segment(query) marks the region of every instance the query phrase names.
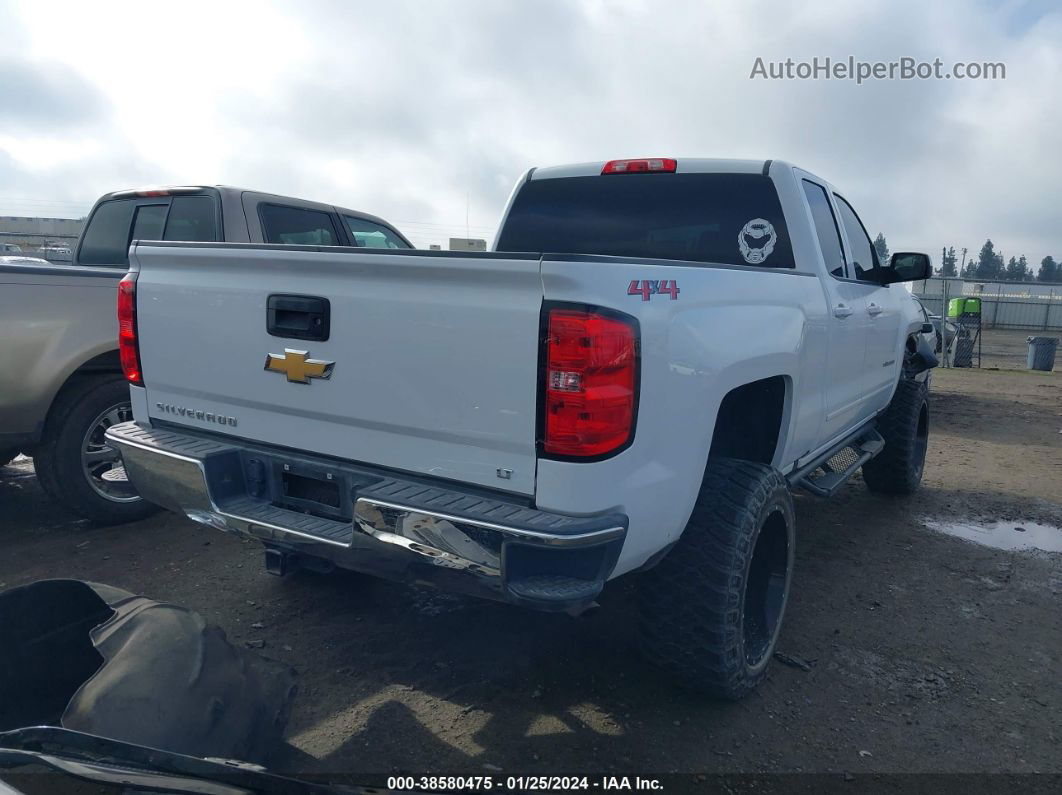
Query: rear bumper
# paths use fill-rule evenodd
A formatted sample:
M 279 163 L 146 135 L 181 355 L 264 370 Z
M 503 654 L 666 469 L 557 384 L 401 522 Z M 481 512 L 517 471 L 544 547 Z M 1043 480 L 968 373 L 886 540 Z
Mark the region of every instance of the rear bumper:
M 285 559 L 320 562 L 404 582 L 421 583 L 546 610 L 576 609 L 594 601 L 614 567 L 627 531 L 627 517 L 617 513 L 575 517 L 536 510 L 508 499 L 425 479 L 405 479 L 390 472 L 217 437 L 125 423 L 109 428 L 107 438 L 121 450 L 127 474 L 143 497 L 216 529 L 256 538 Z M 303 498 L 312 493 L 327 494 L 327 505 Z M 296 480 L 312 488 L 297 492 L 288 486 Z

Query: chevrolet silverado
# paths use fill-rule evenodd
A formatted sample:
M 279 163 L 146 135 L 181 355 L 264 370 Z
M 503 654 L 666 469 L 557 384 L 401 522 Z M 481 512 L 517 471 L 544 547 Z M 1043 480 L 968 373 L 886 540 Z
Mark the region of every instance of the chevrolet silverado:
M 931 273 L 925 254 L 899 253 L 883 264 L 850 202 L 832 184 L 782 161 L 648 158 L 531 169 L 513 189 L 492 253 L 380 251 L 340 247 L 148 242 L 134 244 L 118 296 L 121 356 L 131 388 L 133 421 L 111 426 L 106 436 L 122 453 L 129 476 L 144 497 L 201 523 L 263 541 L 268 571 L 344 568 L 419 584 L 429 584 L 539 609 L 578 611 L 593 602 L 609 579 L 639 571 L 641 644 L 648 657 L 679 680 L 728 699 L 740 697 L 762 680 L 779 633 L 790 587 L 795 547 L 794 487 L 829 497 L 860 468 L 869 489 L 898 495 L 914 491 L 921 478 L 928 433 L 928 375 L 936 360 L 923 339 L 924 319 L 903 283 Z

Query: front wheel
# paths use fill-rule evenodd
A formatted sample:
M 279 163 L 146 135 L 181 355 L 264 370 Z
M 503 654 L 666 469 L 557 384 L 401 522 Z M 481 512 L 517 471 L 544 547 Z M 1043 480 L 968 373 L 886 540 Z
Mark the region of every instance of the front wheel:
M 676 677 L 680 683 L 725 699 L 737 700 L 755 688 L 765 676 L 780 630 L 789 592 L 794 557 L 795 521 L 792 497 L 787 482 L 777 470 L 762 464 L 732 459 L 710 460 L 692 515 L 678 543 L 658 565 L 643 575 L 640 587 L 640 636 L 642 651 L 650 661 Z
M 863 478 L 868 488 L 874 492 L 889 494 L 909 494 L 914 492 L 921 482 L 928 445 L 929 418 L 928 389 L 925 383 L 902 378 L 888 407 L 878 420 L 877 429 L 885 441 L 885 446 L 881 453 L 862 466 Z
M 33 458 L 38 481 L 48 494 L 76 514 L 102 523 L 117 524 L 144 518 L 158 509 L 138 495 L 126 475 L 119 452 L 108 443 L 104 435 L 109 426 L 132 419 L 128 385 L 120 376 L 97 376 L 79 380 L 64 388 L 50 411 L 43 439 Z

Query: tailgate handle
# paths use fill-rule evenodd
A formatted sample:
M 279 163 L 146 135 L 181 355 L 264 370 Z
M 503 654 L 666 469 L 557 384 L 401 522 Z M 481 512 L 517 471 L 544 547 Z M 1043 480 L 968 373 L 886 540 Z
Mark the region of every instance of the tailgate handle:
M 286 294 L 272 294 L 267 299 L 267 331 L 271 336 L 309 340 L 324 341 L 329 338 L 330 326 L 330 304 L 327 298 L 310 296 Z

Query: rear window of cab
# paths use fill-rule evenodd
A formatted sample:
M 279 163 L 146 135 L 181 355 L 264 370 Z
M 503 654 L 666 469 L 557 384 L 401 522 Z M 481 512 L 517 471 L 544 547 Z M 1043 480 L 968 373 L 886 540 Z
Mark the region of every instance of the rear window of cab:
M 112 199 L 100 203 L 91 214 L 81 240 L 78 255 L 78 264 L 123 267 L 128 266 L 128 249 L 132 240 L 203 241 L 215 241 L 218 237 L 214 200 L 209 195 L 182 195 L 168 197 Z
M 654 259 L 669 259 L 753 267 L 794 268 L 793 254 L 778 195 L 771 178 L 759 174 L 633 173 L 531 180 L 521 187 L 506 219 L 496 247 L 497 251 L 605 255 Z

